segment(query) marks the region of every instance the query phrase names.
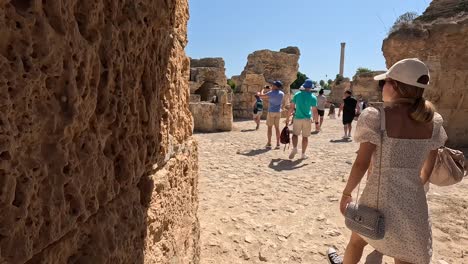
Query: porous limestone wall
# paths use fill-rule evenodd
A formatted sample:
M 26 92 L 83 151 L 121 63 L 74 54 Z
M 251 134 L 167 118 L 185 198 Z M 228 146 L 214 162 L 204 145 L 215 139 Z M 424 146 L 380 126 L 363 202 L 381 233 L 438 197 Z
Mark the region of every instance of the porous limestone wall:
M 378 102 L 382 101 L 382 92 L 378 85 L 378 81 L 374 81 L 374 76 L 384 73 L 384 71 L 375 71 L 371 72 L 357 74 L 354 76 L 350 87 L 353 93 L 356 98 L 360 96 L 365 100 L 369 102 Z
M 416 19 L 412 24 L 402 27 L 385 39 L 382 48 L 388 68 L 397 61 L 404 58 L 413 57 L 419 58 L 427 64 L 430 70 L 431 78 L 430 86 L 425 92 L 425 97 L 434 103 L 444 118 L 444 125 L 449 137 L 449 145 L 468 147 L 468 27 L 468 3 L 464 0 L 434 0 L 422 16 Z
M 262 89 L 266 85 L 276 80 L 283 81 L 283 91 L 286 96 L 285 101 L 286 109 L 289 104 L 290 92 L 290 85 L 295 81 L 299 67 L 298 61 L 301 53 L 297 47 L 287 47 L 278 51 L 264 50 L 256 51 L 248 56 L 248 61 L 240 77 L 233 77 L 237 87 L 233 97 L 233 109 L 234 117 L 239 118 L 252 118 L 252 112 L 253 104 L 255 100 L 254 95 Z M 268 109 L 268 100 L 265 100 L 265 109 Z M 264 111 L 264 117 L 266 117 L 266 111 Z
M 184 52 L 188 15 L 188 0 L 87 1 L 44 1 L 15 0 L 0 2 L 0 251 L 0 263 L 199 263 L 199 226 L 196 214 L 198 205 L 197 188 L 197 146 L 191 136 L 192 118 L 188 108 L 189 90 L 189 61 Z

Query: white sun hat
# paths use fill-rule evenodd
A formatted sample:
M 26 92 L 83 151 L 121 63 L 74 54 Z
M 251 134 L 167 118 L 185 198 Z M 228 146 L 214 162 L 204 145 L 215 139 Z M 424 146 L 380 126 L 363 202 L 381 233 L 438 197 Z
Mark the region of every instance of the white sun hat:
M 389 78 L 403 83 L 421 88 L 427 88 L 429 83 L 430 76 L 429 74 L 429 70 L 423 62 L 416 58 L 410 58 L 401 60 L 396 63 L 385 73 L 375 76 L 373 80 L 383 80 Z

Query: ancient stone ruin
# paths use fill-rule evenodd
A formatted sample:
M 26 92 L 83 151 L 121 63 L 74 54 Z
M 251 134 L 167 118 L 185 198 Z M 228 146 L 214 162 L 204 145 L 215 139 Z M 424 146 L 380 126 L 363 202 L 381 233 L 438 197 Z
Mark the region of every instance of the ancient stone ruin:
M 430 69 L 431 79 L 430 86 L 425 93 L 426 97 L 436 104 L 437 109 L 444 117 L 445 127 L 449 137 L 449 145 L 468 146 L 468 40 L 468 3 L 464 0 L 433 0 L 423 15 L 410 24 L 401 26 L 399 30 L 391 34 L 383 43 L 383 52 L 386 59 L 387 68 L 402 58 L 414 57 L 419 58 L 427 64 Z
M 236 90 L 233 96 L 233 109 L 234 117 L 239 118 L 251 118 L 255 92 L 259 92 L 266 85 L 275 80 L 281 80 L 284 85 L 284 91 L 286 95 L 286 105 L 289 105 L 290 90 L 290 86 L 296 78 L 299 66 L 298 61 L 301 53 L 297 47 L 288 47 L 278 51 L 262 50 L 256 51 L 248 56 L 248 62 L 240 76 L 233 76 L 232 80 L 236 83 Z M 268 106 L 268 102 L 265 99 L 265 110 Z M 266 110 L 263 115 L 266 116 Z
M 198 60 L 194 59 L 190 59 L 190 110 L 194 118 L 194 129 L 201 132 L 232 131 L 233 118 L 231 101 L 232 95 L 231 87 L 227 84 L 227 79 L 225 73 L 225 64 L 223 58 L 206 58 Z
M 0 48 L 0 263 L 137 263 L 199 263 L 199 226 L 197 216 L 197 146 L 192 137 L 192 118 L 188 108 L 189 88 L 189 61 L 184 52 L 187 41 L 188 0 L 166 1 L 63 1 L 0 1 L 1 33 Z
M 382 92 L 378 85 L 378 81 L 374 81 L 374 76 L 384 73 L 384 71 L 372 71 L 374 72 L 369 72 L 357 74 L 353 77 L 350 88 L 353 92 L 353 96 L 357 98 L 361 96 L 365 100 L 369 102 L 382 102 Z
M 351 89 L 351 82 L 349 78 L 344 78 L 341 80 L 337 79 L 331 83 L 331 92 L 329 97 L 328 100 L 335 104 L 341 104 L 343 101 L 343 96 L 345 91 L 349 89 Z

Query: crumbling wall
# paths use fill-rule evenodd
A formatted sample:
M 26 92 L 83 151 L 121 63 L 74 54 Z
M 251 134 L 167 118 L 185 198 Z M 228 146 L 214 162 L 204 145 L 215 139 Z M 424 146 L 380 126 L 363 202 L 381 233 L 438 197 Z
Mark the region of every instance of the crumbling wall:
M 288 47 L 278 51 L 264 50 L 256 51 L 248 56 L 248 61 L 240 77 L 235 76 L 233 79 L 236 84 L 236 90 L 233 96 L 233 109 L 234 117 L 239 118 L 252 118 L 252 109 L 254 101 L 254 97 L 255 93 L 260 92 L 264 86 L 276 80 L 283 81 L 283 91 L 286 97 L 285 102 L 286 106 L 289 105 L 290 91 L 290 85 L 295 81 L 299 67 L 300 50 L 296 47 Z M 265 109 L 268 109 L 268 100 L 265 100 Z M 266 110 L 264 114 L 266 117 Z
M 188 107 L 189 89 L 189 61 L 184 52 L 188 14 L 188 0 L 86 1 L 15 1 L 0 1 L 0 212 L 0 263 L 197 263 L 199 256 L 199 226 L 196 214 L 198 204 L 197 191 L 197 147 L 191 136 L 192 120 Z
M 430 86 L 425 92 L 425 97 L 434 102 L 439 111 L 444 118 L 444 123 L 449 139 L 449 145 L 468 146 L 468 51 L 468 4 L 463 0 L 434 0 L 424 14 L 409 25 L 404 25 L 397 31 L 393 33 L 384 41 L 382 50 L 386 59 L 387 68 L 402 58 L 417 57 L 426 63 L 430 69 L 431 79 Z
M 225 73 L 225 61 L 221 58 L 204 58 L 200 59 L 190 59 L 190 104 L 189 108 L 194 118 L 194 131 L 204 132 L 231 131 L 233 122 L 232 107 L 232 92 L 230 87 L 227 83 L 227 79 Z
M 344 92 L 347 90 L 351 89 L 351 83 L 349 79 L 350 78 L 344 78 L 343 80 L 339 81 L 335 80 L 331 85 L 331 93 L 328 99 L 330 101 L 335 104 L 339 105 L 343 102 Z
M 384 71 L 374 71 L 365 73 L 357 74 L 353 77 L 351 84 L 351 89 L 353 93 L 353 96 L 357 98 L 357 97 L 361 96 L 365 101 L 372 102 L 382 102 L 382 92 L 378 85 L 378 81 L 374 81 L 374 76 L 384 73 Z

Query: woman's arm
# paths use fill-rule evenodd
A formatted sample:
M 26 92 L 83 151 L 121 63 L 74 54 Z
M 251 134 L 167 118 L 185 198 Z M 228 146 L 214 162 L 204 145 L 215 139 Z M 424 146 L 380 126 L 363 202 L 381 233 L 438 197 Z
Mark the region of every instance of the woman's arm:
M 429 154 L 424 163 L 420 173 L 421 181 L 423 185 L 428 181 L 430 176 L 432 173 L 434 167 L 438 152 L 437 148 L 436 150 L 432 150 Z
M 376 145 L 368 142 L 360 143 L 360 148 L 359 148 L 357 157 L 352 167 L 350 175 L 347 182 L 346 186 L 343 191 L 343 193 L 340 204 L 340 211 L 344 214 L 347 204 L 352 201 L 351 193 L 356 187 L 364 176 L 370 165 L 372 157 L 372 155 L 376 148 Z

